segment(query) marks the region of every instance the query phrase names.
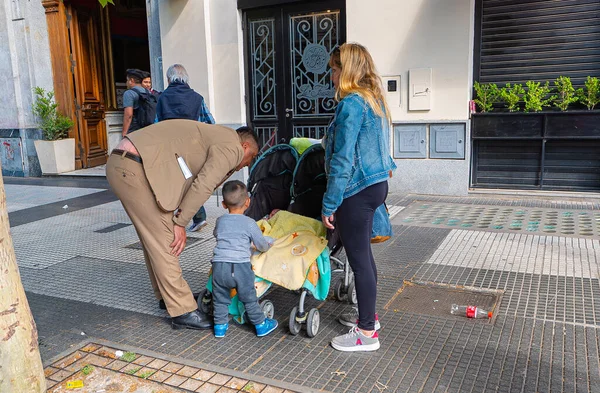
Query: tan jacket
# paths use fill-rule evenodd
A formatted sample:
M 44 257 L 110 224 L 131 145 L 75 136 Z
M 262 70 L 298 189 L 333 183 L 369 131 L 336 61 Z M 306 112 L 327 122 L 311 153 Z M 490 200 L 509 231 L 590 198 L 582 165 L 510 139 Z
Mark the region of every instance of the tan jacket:
M 145 173 L 158 205 L 162 210 L 178 212 L 172 219 L 177 225 L 185 226 L 218 186 L 231 175 L 242 161 L 244 152 L 236 130 L 221 126 L 202 123 L 190 120 L 166 120 L 127 135 L 139 153 Z M 182 156 L 193 176 L 186 180 L 176 158 Z

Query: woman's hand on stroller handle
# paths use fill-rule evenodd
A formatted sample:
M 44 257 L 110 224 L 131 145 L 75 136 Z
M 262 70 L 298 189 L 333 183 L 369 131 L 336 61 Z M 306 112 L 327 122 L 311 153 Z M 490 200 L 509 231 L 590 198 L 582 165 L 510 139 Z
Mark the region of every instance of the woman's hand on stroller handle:
M 322 222 L 324 226 L 328 229 L 334 230 L 335 229 L 333 225 L 333 223 L 335 220 L 334 214 L 333 214 L 329 217 L 324 216 L 326 215 L 322 215 Z

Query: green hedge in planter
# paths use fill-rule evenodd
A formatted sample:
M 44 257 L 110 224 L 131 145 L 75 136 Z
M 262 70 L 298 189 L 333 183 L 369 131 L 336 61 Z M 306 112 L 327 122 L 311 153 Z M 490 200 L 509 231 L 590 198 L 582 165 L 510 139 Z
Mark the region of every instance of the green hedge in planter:
M 527 81 L 526 84 L 527 89 L 523 98 L 525 103 L 524 112 L 538 112 L 542 111 L 544 107 L 550 107 L 552 102 L 555 98 L 555 96 L 549 96 L 551 90 L 549 86 L 549 82 L 547 82 L 543 85 L 539 82 Z
M 526 81 L 526 89 L 520 84 L 507 83 L 504 87 L 500 88 L 495 84 L 483 84 L 478 82 L 474 83 L 475 97 L 474 101 L 482 112 L 488 112 L 493 110 L 496 103 L 503 103 L 510 112 L 516 112 L 521 110 L 520 103 L 524 103 L 523 111 L 528 112 L 538 112 L 552 105 L 562 111 L 568 110 L 571 105 L 578 102 L 592 110 L 600 101 L 600 83 L 597 77 L 588 77 L 584 87 L 575 90 L 569 77 L 561 76 L 554 81 L 554 87 L 550 87 L 549 81 L 544 83 L 531 81 Z
M 496 84 L 492 83 L 486 84 L 481 84 L 475 81 L 474 86 L 477 98 L 474 101 L 481 110 L 481 112 L 488 112 L 492 110 L 494 103 L 500 102 L 500 90 Z
M 514 112 L 519 111 L 519 104 L 525 92 L 521 84 L 516 84 L 512 85 L 508 82 L 505 87 L 501 89 L 501 92 L 500 96 L 506 105 L 510 112 Z
M 562 111 L 566 111 L 572 103 L 576 103 L 579 99 L 575 94 L 575 90 L 569 77 L 561 76 L 554 81 L 555 86 L 557 90 L 557 94 L 554 99 L 554 105 Z
M 588 76 L 585 85 L 585 91 L 582 87 L 576 90 L 578 101 L 587 106 L 588 110 L 593 110 L 596 104 L 600 103 L 600 82 L 597 77 L 592 77 Z

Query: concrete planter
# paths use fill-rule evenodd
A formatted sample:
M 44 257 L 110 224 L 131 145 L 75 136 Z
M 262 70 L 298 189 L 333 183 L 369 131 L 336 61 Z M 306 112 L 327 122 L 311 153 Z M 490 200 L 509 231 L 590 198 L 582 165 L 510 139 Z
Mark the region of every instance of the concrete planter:
M 56 174 L 73 171 L 75 170 L 75 138 L 68 138 L 66 139 L 52 141 L 38 140 L 34 141 L 35 146 L 40 164 L 41 168 L 43 174 Z
M 485 113 L 477 113 L 472 116 L 472 138 L 498 138 L 502 139 L 517 138 L 560 138 L 564 139 L 593 138 L 600 138 L 600 111 L 579 110 L 562 112 L 552 111 L 529 113 L 516 112 L 512 113 L 503 112 Z

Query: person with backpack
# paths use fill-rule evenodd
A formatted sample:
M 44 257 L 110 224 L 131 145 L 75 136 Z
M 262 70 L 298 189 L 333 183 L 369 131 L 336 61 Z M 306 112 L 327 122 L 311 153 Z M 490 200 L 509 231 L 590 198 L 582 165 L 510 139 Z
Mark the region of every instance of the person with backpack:
M 132 132 L 147 126 L 153 124 L 156 115 L 157 97 L 142 86 L 142 81 L 145 76 L 145 72 L 137 69 L 128 69 L 126 72 L 127 84 L 128 90 L 124 93 L 123 98 L 124 115 L 123 122 L 123 129 L 122 133 L 123 137 Z
M 192 89 L 188 84 L 189 80 L 189 76 L 183 65 L 179 64 L 173 64 L 168 69 L 166 74 L 169 85 L 161 94 L 158 100 L 156 111 L 156 121 L 159 122 L 164 120 L 177 119 L 184 119 L 193 120 L 208 124 L 215 124 L 215 121 L 208 108 L 203 97 Z M 192 223 L 188 229 L 190 231 L 198 231 L 207 225 L 207 214 L 203 205 L 193 217 Z

